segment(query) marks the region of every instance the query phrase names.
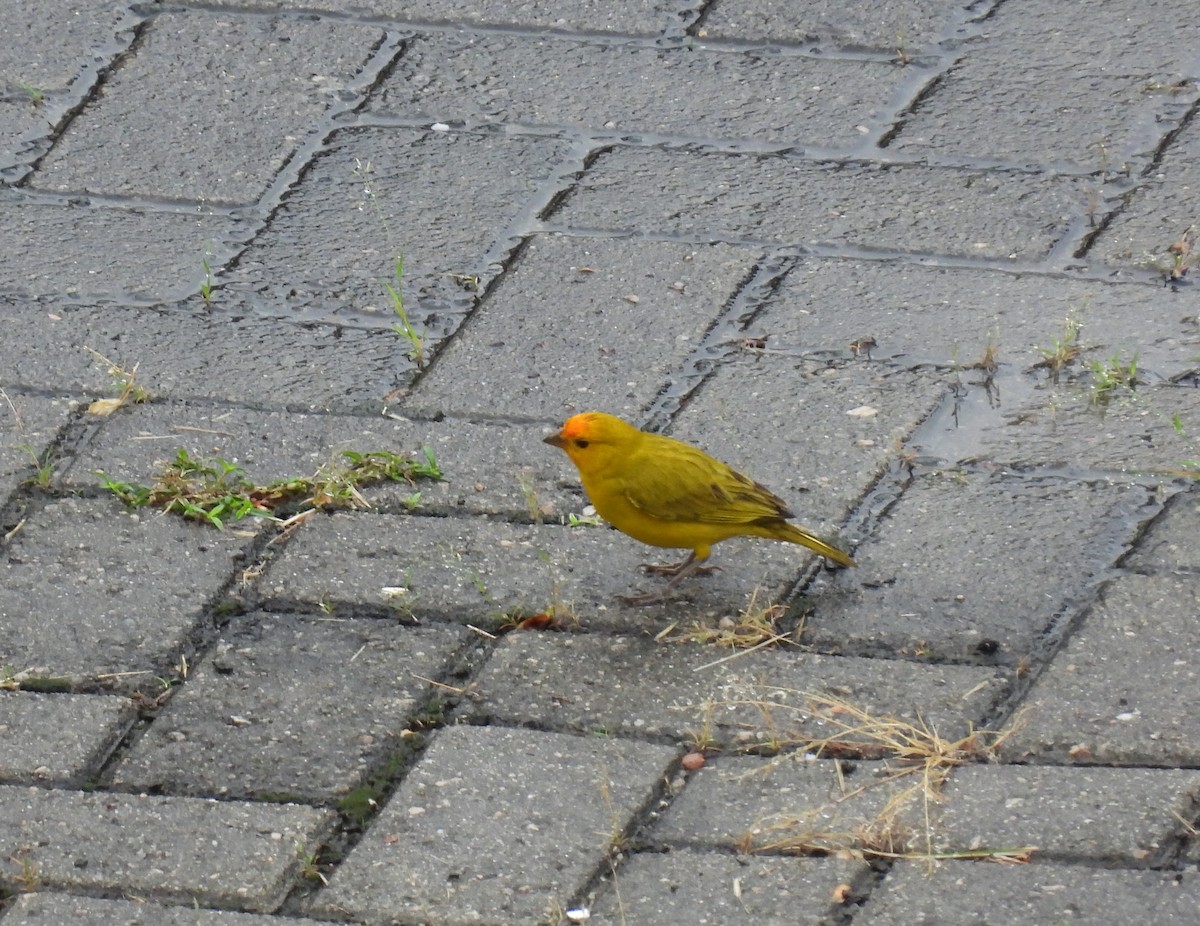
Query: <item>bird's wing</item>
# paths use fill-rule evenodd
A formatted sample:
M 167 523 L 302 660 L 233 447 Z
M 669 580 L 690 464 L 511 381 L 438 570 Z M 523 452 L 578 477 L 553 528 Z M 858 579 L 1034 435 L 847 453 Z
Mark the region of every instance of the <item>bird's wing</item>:
M 673 467 L 639 465 L 636 455 L 630 462 L 635 471 L 624 483 L 623 491 L 628 503 L 652 517 L 666 521 L 686 521 L 704 523 L 748 523 L 763 518 L 788 518 L 792 516 L 785 503 L 764 487 L 726 465 L 710 459 L 694 460 L 685 457 L 672 461 Z

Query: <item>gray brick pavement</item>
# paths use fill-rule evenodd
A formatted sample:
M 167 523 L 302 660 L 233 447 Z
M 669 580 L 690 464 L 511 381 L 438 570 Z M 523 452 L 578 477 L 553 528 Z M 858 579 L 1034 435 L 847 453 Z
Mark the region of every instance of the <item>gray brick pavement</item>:
M 0 2 L 0 613 L 0 923 L 324 923 L 624 923 L 1191 922 L 1196 901 L 1195 544 L 1197 313 L 1194 292 L 1199 24 L 1189 0 L 1117 1 L 1079 9 L 1027 0 L 812 3 L 652 0 L 573 4 L 386 0 L 148 4 Z M 804 522 L 853 548 L 859 569 L 829 574 L 797 547 L 735 539 L 714 552 L 719 570 L 650 609 L 628 609 L 615 596 L 655 586 L 636 566 L 661 557 L 606 527 L 564 523 L 588 513 L 572 466 L 538 439 L 569 414 L 596 407 L 701 444 L 782 494 Z M 129 512 L 99 488 L 96 471 L 144 482 L 179 449 L 238 462 L 257 481 L 310 475 L 346 450 L 417 452 L 430 447 L 446 479 L 367 489 L 368 508 L 318 515 L 284 533 L 262 521 L 217 531 L 150 511 Z M 897 815 L 887 776 L 910 766 L 896 754 L 807 755 L 796 746 L 834 732 L 813 696 L 905 720 L 949 738 L 1012 724 L 995 762 L 964 755 L 937 796 Z M 775 603 L 777 640 L 749 653 L 690 641 Z M 114 391 L 106 361 L 136 371 L 151 400 L 100 419 L 87 404 Z M 1024 866 L 921 857 L 931 846 L 967 856 L 1035 848 Z M 397 335 L 388 284 L 399 286 L 425 354 Z M 561 633 L 509 632 L 511 621 L 551 610 Z M 886 823 L 909 843 L 899 859 L 864 841 Z M 828 857 L 803 840 L 818 823 L 850 846 Z M 700 743 L 710 754 L 699 772 L 679 764 Z

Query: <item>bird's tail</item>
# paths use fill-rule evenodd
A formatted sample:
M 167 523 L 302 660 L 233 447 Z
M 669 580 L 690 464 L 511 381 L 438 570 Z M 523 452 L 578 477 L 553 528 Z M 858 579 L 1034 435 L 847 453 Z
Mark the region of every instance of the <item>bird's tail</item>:
M 809 548 L 820 554 L 829 560 L 845 567 L 856 567 L 856 563 L 848 554 L 833 546 L 807 530 L 789 522 L 779 520 L 768 527 L 769 536 L 780 540 L 800 544 Z

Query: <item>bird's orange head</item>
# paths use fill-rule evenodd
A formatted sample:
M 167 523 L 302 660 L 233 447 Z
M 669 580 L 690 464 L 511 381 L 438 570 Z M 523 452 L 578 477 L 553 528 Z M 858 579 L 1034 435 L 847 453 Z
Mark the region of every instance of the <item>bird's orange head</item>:
M 544 442 L 563 449 L 582 474 L 588 475 L 602 472 L 614 465 L 630 453 L 642 436 L 642 432 L 620 419 L 601 412 L 586 412 L 572 416 L 566 421 L 558 432 L 545 438 Z

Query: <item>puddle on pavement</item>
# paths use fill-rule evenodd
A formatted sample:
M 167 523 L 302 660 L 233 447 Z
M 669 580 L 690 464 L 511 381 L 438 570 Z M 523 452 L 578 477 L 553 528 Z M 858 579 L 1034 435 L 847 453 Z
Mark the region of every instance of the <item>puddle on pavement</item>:
M 921 458 L 952 464 L 971 460 L 983 454 L 984 434 L 994 429 L 1009 426 L 1019 409 L 1027 405 L 1032 395 L 1046 383 L 1044 376 L 1001 366 L 990 382 L 983 381 L 981 373 L 971 372 L 971 377 L 954 386 L 941 403 L 917 429 L 908 444 Z

